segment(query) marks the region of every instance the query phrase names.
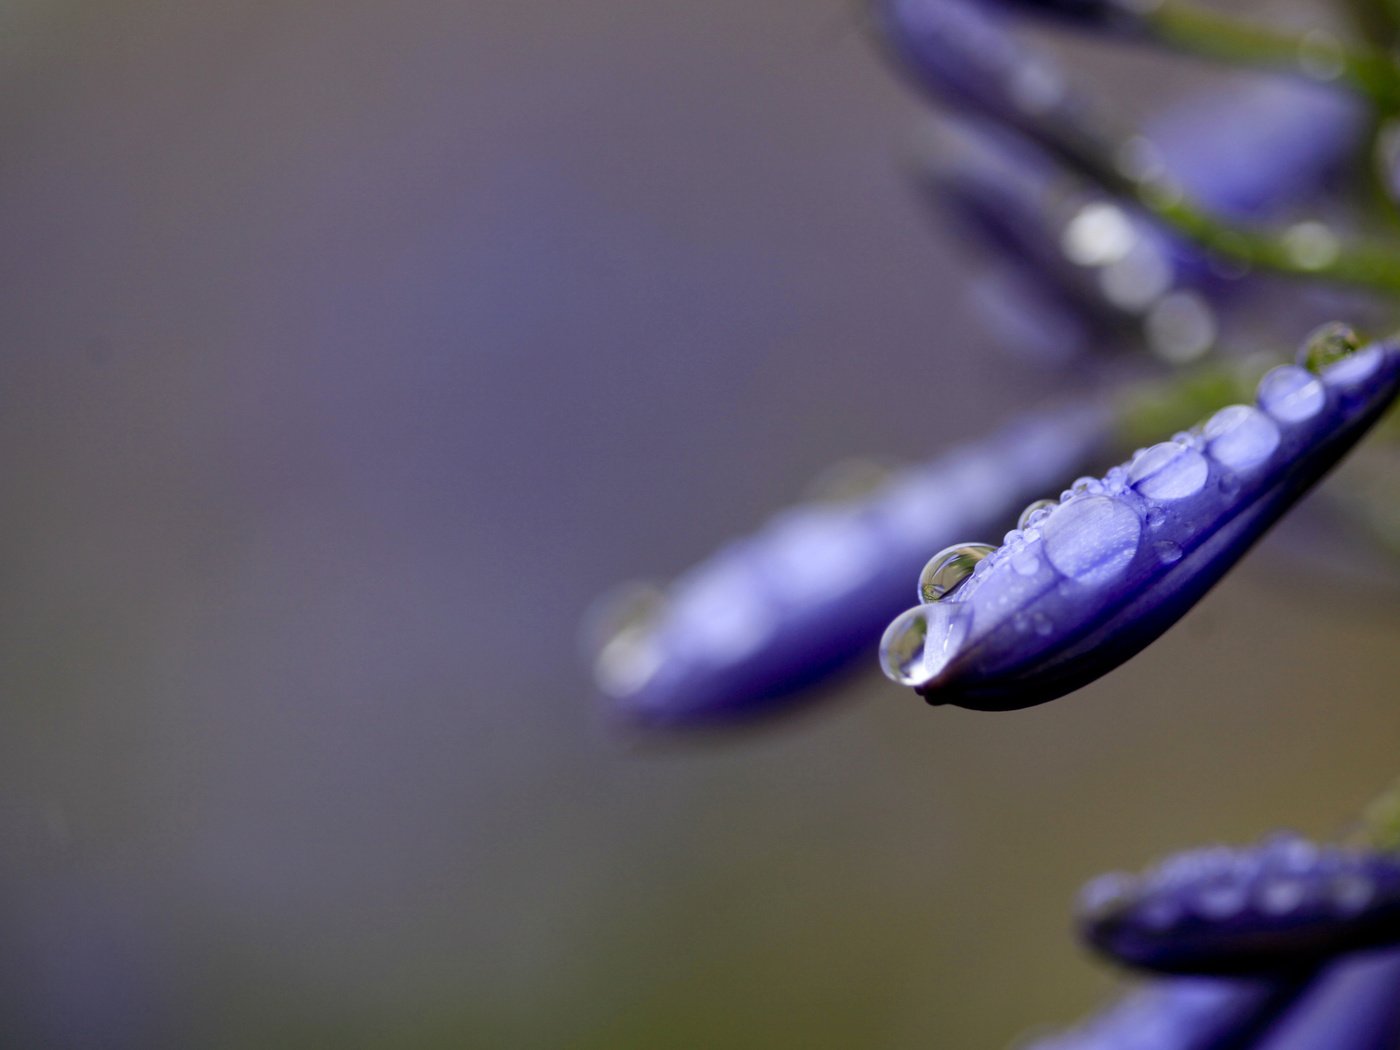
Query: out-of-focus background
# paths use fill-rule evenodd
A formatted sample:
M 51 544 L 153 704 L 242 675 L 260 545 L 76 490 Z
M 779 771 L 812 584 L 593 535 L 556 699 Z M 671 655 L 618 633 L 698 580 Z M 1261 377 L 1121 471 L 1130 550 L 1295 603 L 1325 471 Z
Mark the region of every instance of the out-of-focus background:
M 1087 1011 L 1111 986 L 1066 931 L 1073 892 L 1090 875 L 1214 838 L 1244 841 L 1281 824 L 1326 834 L 1397 771 L 1396 591 L 1346 587 L 1318 565 L 1312 533 L 1261 549 L 1180 626 L 1123 669 L 1065 701 L 1008 716 L 933 709 L 871 675 L 797 718 L 731 737 L 641 747 L 607 732 L 577 653 L 576 623 L 591 597 L 621 577 L 671 575 L 792 499 L 823 466 L 852 453 L 915 460 L 1008 420 L 1058 382 L 1001 356 L 968 305 L 966 251 L 915 201 L 898 164 L 919 108 L 881 64 L 846 0 L 324 3 L 25 0 L 0 10 L 0 691 L 0 1045 L 32 1047 L 992 1047 Z M 1131 113 L 1206 79 L 1202 67 L 1085 47 L 1074 52 Z

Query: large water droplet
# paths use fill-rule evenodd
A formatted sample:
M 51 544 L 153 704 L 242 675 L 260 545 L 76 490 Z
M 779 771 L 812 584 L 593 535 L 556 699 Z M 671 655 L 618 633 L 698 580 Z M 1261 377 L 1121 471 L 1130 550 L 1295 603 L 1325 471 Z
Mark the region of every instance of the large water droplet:
M 1203 456 L 1195 450 L 1177 442 L 1164 442 L 1146 450 L 1131 463 L 1129 470 L 1129 483 L 1144 496 L 1158 500 L 1177 500 L 1193 495 L 1203 488 L 1208 477 L 1209 467 Z
M 1248 470 L 1267 460 L 1278 446 L 1281 439 L 1277 425 L 1257 408 L 1245 405 L 1232 405 L 1217 412 L 1205 425 L 1204 432 L 1208 452 L 1218 463 L 1237 471 Z
M 1042 521 L 1052 508 L 1058 505 L 1058 501 L 1051 499 L 1039 499 L 1028 505 L 1022 512 L 1017 521 L 1017 530 L 1023 530 Z
M 966 636 L 972 610 L 965 603 L 935 603 L 917 606 L 905 612 L 890 624 L 881 640 L 880 657 L 882 667 L 887 676 L 899 684 L 916 687 L 926 685 L 938 676 L 956 654 Z
M 1045 554 L 1052 566 L 1064 575 L 1086 583 L 1106 582 L 1124 571 L 1137 551 L 1141 534 L 1141 524 L 1136 513 L 1124 504 L 1105 496 L 1091 496 L 1062 505 L 1042 526 Z
M 655 629 L 664 612 L 666 598 L 660 588 L 646 583 L 629 583 L 621 586 L 597 600 L 585 615 L 583 625 L 583 645 L 594 657 L 594 679 L 602 692 L 615 697 L 624 697 L 640 690 L 661 666 L 662 656 Z
M 1380 367 L 1384 354 L 1383 346 L 1376 344 L 1372 344 L 1326 366 L 1322 369 L 1322 378 L 1327 385 L 1344 389 L 1355 389 L 1365 383 Z
M 1318 414 L 1325 405 L 1326 395 L 1321 382 L 1304 368 L 1285 364 L 1272 370 L 1260 381 L 1257 394 L 1260 407 L 1276 420 L 1287 423 L 1300 423 Z
M 920 600 L 924 602 L 936 602 L 945 597 L 972 575 L 979 563 L 998 548 L 991 545 L 975 543 L 966 543 L 949 546 L 932 557 L 920 574 L 918 591 Z
M 1340 322 L 1329 322 L 1316 329 L 1305 338 L 1299 354 L 1299 363 L 1314 373 L 1319 373 L 1328 366 L 1349 356 L 1362 344 L 1354 328 Z

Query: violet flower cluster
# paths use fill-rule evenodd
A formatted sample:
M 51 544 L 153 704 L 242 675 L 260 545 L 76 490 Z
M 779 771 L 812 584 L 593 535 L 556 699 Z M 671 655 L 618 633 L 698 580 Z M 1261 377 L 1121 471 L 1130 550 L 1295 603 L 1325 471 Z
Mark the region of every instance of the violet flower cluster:
M 752 537 L 732 542 L 663 588 L 625 588 L 590 618 L 591 656 L 611 713 L 633 727 L 730 725 L 805 701 L 836 674 L 879 653 L 886 675 L 932 702 L 1000 712 L 1052 701 L 1106 675 L 1155 640 L 1193 606 L 1389 412 L 1400 388 L 1400 177 L 1400 8 L 1387 0 L 1352 0 L 1353 38 L 1252 22 L 1183 0 L 870 0 L 871 22 L 888 58 L 943 116 L 920 140 L 915 181 L 982 259 L 972 298 L 1021 357 L 1078 377 L 1112 358 L 1114 373 L 1148 381 L 1172 413 L 1143 416 L 1142 399 L 1117 390 L 1041 413 L 838 501 L 820 500 L 781 513 Z M 1175 857 L 1144 876 L 1108 875 L 1086 889 L 1080 923 L 1085 942 L 1121 966 L 1151 974 L 1145 984 L 1078 1028 L 1031 1043 L 1035 1050 L 1377 1050 L 1400 1047 L 1400 856 L 1389 842 L 1342 850 L 1283 835 L 1247 849 L 1212 848 Z M 1121 130 L 1016 30 L 1024 16 L 1136 47 L 1158 46 L 1241 67 L 1249 78 L 1219 98 L 1161 115 L 1142 130 Z M 1280 363 L 1278 349 L 1310 329 L 1295 364 Z M 1269 369 L 1238 350 L 1271 350 Z

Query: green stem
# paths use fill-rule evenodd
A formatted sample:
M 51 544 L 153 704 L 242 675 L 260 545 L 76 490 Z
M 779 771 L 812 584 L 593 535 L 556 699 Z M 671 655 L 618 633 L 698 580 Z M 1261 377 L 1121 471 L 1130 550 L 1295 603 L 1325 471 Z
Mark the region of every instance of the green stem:
M 1215 12 L 1181 0 L 1164 0 L 1141 17 L 1152 38 L 1181 51 L 1235 64 L 1259 66 L 1289 72 L 1315 80 L 1336 79 L 1369 98 L 1384 111 L 1400 109 L 1400 71 L 1384 52 L 1365 46 L 1344 44 L 1328 33 L 1318 31 L 1301 34 Z M 1400 8 L 1395 0 L 1386 0 L 1390 9 Z
M 1040 142 L 1068 167 L 1118 198 L 1133 201 L 1168 227 L 1212 253 L 1235 262 L 1288 275 L 1351 284 L 1400 298 L 1400 241 L 1341 237 L 1319 223 L 1299 223 L 1285 231 L 1239 227 L 1214 217 L 1150 171 L 1138 172 L 1110 160 L 1104 143 L 1079 129 L 1044 125 Z

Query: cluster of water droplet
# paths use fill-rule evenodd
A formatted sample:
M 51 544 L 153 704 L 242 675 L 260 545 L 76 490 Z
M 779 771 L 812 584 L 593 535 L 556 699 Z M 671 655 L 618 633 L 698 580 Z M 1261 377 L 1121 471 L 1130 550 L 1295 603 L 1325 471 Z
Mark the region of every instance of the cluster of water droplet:
M 1090 940 L 1122 961 L 1139 966 L 1218 972 L 1258 954 L 1268 934 L 1267 948 L 1279 965 L 1287 964 L 1290 947 L 1299 954 L 1333 951 L 1364 934 L 1400 939 L 1400 855 L 1319 846 L 1291 834 L 1278 834 L 1250 848 L 1215 847 L 1179 854 L 1139 877 L 1115 872 L 1087 884 L 1080 898 L 1080 919 Z
M 1381 365 L 1385 351 L 1380 345 L 1360 348 L 1353 332 L 1343 326 L 1324 326 L 1307 341 L 1301 356 L 1310 367 L 1285 364 L 1265 375 L 1257 389 L 1257 405 L 1233 405 L 1220 410 L 1199 427 L 1135 453 L 1129 461 L 1108 471 L 1103 478 L 1080 477 L 1057 500 L 1041 499 L 1028 506 L 1000 547 L 982 543 L 960 543 L 939 552 L 928 562 L 919 580 L 917 605 L 892 622 L 880 645 L 884 672 L 898 683 L 923 688 L 941 674 L 974 631 L 985 632 L 1008 617 L 1018 634 L 1051 638 L 1058 624 L 1029 606 L 1052 587 L 1063 599 L 1084 598 L 1086 611 L 1094 595 L 1125 575 L 1144 550 L 1151 552 L 1145 579 L 1158 567 L 1176 566 L 1195 542 L 1230 518 L 1246 485 L 1266 478 L 1264 468 L 1276 462 L 1286 432 L 1318 418 L 1327 406 L 1329 387 L 1343 395 L 1361 389 Z M 996 597 L 983 604 L 977 596 L 988 588 Z

